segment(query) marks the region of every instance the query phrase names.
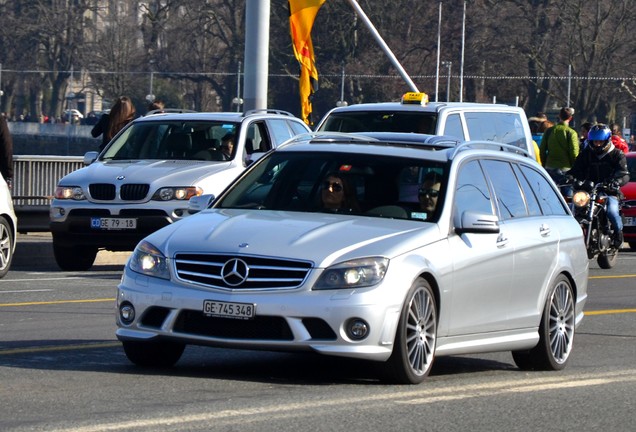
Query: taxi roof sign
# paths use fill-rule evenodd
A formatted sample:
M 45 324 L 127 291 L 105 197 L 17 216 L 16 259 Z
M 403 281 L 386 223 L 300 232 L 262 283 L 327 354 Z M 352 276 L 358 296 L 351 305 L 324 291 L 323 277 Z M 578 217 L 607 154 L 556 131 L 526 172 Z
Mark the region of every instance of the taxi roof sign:
M 424 105 L 428 104 L 429 100 L 427 94 L 422 92 L 408 92 L 403 95 L 401 102 L 403 104 L 415 104 Z

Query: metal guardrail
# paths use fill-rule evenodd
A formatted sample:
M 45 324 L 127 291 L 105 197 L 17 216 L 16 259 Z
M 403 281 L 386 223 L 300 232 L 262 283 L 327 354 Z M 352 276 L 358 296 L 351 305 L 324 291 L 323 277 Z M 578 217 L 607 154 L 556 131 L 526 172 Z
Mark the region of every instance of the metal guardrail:
M 18 218 L 18 232 L 49 231 L 49 206 L 58 181 L 67 174 L 84 166 L 82 156 L 51 156 L 29 155 L 13 155 L 13 161 L 14 173 L 12 195 L 14 208 Z

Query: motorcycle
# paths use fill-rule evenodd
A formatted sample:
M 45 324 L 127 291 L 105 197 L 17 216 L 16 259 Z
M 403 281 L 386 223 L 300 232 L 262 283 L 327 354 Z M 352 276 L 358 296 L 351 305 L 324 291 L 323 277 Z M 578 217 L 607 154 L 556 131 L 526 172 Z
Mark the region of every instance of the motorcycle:
M 603 269 L 610 269 L 617 263 L 619 248 L 613 245 L 614 231 L 607 216 L 608 192 L 617 192 L 618 186 L 592 182 L 576 181 L 574 185 L 574 193 L 571 199 L 573 215 L 579 223 L 582 229 L 589 259 L 597 258 L 598 265 Z

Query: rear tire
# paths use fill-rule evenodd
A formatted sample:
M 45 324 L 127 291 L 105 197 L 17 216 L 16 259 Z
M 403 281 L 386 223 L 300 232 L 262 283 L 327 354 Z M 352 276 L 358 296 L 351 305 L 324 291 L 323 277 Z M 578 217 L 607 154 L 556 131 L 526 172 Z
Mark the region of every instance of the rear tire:
M 174 366 L 181 357 L 185 349 L 185 345 L 179 343 L 167 341 L 146 342 L 132 341 L 122 341 L 124 351 L 128 359 L 133 363 L 141 367 L 158 368 L 165 368 Z
M 417 384 L 422 382 L 430 372 L 434 359 L 437 336 L 437 317 L 436 300 L 430 284 L 424 278 L 418 278 L 409 291 L 402 309 L 394 342 L 393 352 L 384 367 L 389 381 L 402 384 Z
M 522 370 L 562 370 L 566 365 L 572 351 L 575 329 L 575 311 L 573 291 L 569 280 L 561 274 L 555 282 L 548 295 L 539 327 L 539 343 L 529 351 L 513 351 L 512 353 L 515 364 Z
M 10 268 L 14 254 L 15 246 L 15 240 L 13 236 L 13 231 L 9 223 L 4 217 L 0 217 L 0 278 L 3 278 L 8 272 Z
M 53 237 L 53 250 L 55 259 L 58 266 L 65 271 L 82 271 L 89 270 L 93 265 L 98 251 L 97 247 L 91 246 L 62 246 L 57 242 L 55 241 L 55 237 Z

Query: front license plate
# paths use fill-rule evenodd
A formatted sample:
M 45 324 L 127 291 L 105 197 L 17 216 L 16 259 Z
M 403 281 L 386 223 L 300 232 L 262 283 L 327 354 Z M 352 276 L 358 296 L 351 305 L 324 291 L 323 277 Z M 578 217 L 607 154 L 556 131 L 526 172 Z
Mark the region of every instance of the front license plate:
M 624 217 L 624 225 L 628 226 L 632 226 L 636 225 L 636 217 Z
M 204 300 L 203 305 L 203 313 L 208 316 L 231 318 L 248 320 L 254 318 L 255 314 L 256 305 L 247 303 L 237 303 L 225 302 L 210 300 Z
M 137 218 L 91 218 L 91 229 L 112 230 L 131 230 L 137 228 Z

